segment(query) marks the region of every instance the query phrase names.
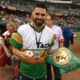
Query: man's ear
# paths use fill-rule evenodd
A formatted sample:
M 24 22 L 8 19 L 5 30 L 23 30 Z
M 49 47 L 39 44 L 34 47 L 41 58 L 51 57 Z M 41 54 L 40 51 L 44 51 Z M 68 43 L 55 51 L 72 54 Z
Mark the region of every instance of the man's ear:
M 31 15 L 31 20 L 32 18 L 32 13 Z
M 34 12 L 32 10 L 31 17 L 31 19 L 34 14 Z

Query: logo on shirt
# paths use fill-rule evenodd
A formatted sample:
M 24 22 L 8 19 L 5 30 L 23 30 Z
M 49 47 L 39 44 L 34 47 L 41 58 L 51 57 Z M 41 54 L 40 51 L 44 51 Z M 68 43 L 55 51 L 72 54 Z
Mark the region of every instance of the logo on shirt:
M 36 42 L 37 48 L 48 48 L 49 47 L 49 43 L 44 44 L 41 42 Z

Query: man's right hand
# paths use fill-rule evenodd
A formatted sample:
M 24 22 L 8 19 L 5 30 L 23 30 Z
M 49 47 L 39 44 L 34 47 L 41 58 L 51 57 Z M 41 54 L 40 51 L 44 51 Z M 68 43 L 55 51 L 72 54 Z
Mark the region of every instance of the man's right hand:
M 32 57 L 33 57 L 33 53 L 34 52 L 30 51 L 25 50 L 27 51 L 22 51 L 16 48 L 12 47 L 12 51 L 14 55 L 18 56 L 20 60 L 24 60 L 29 59 Z

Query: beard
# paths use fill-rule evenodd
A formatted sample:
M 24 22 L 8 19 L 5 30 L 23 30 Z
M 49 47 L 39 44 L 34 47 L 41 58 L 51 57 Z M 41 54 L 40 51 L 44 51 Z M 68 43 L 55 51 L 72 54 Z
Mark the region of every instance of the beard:
M 36 25 L 36 26 L 40 27 L 41 25 L 42 27 L 45 22 L 44 20 L 40 19 L 33 19 L 33 20 Z

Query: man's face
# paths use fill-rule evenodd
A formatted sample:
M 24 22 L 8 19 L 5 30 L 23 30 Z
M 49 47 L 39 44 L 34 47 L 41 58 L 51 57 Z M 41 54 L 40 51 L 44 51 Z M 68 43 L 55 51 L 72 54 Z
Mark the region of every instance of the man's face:
M 45 22 L 48 27 L 51 27 L 53 23 L 53 18 L 52 20 L 51 16 L 48 15 Z
M 43 25 L 45 23 L 46 17 L 46 9 L 37 7 L 33 10 L 32 14 L 32 18 L 33 22 L 37 25 L 35 26 L 39 26 L 38 27 Z

